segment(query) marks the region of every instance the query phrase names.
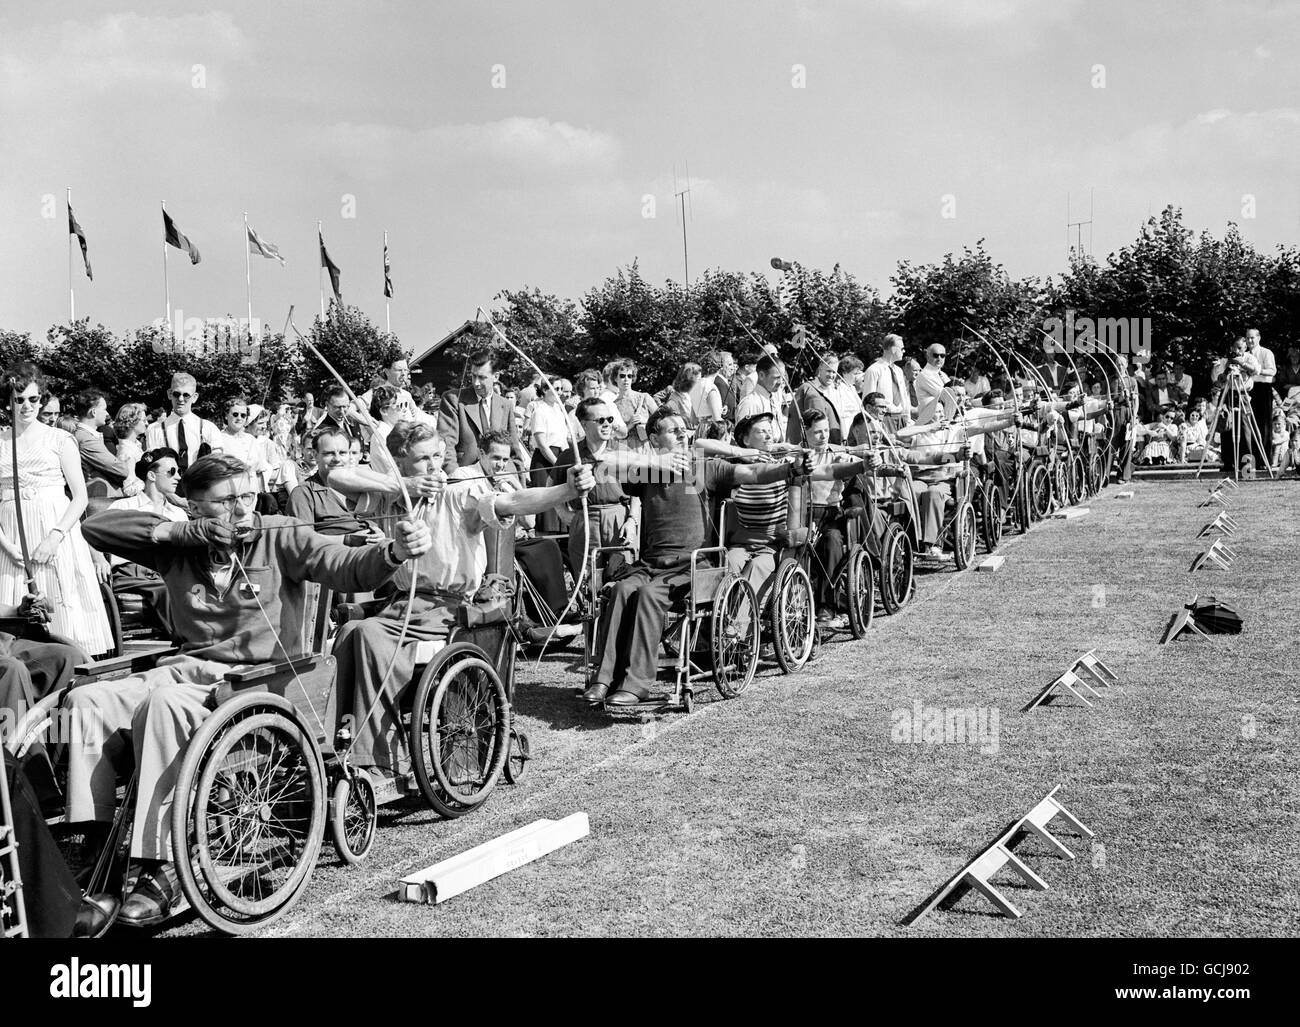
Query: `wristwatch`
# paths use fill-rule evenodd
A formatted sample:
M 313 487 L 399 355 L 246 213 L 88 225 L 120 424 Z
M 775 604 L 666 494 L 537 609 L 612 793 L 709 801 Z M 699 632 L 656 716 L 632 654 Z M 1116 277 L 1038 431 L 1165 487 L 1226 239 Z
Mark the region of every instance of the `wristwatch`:
M 404 561 L 398 558 L 395 553 L 396 545 L 395 541 L 391 540 L 383 547 L 383 553 L 386 563 L 393 568 L 400 567 Z

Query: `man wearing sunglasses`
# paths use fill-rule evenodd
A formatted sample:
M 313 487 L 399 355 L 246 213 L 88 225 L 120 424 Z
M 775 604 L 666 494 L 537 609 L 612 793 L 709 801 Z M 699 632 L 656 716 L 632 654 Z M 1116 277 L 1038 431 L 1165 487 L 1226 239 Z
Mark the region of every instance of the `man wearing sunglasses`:
M 918 372 L 913 383 L 917 400 L 916 424 L 926 424 L 935 420 L 940 398 L 945 388 L 949 386 L 950 379 L 943 369 L 947 355 L 945 346 L 934 342 L 926 350 L 927 366 Z
M 636 546 L 641 501 L 628 496 L 618 481 L 605 478 L 596 487 L 588 498 L 588 520 L 585 524 L 580 516 L 575 516 L 569 527 L 568 554 L 571 569 L 575 572 L 582 566 L 584 550 L 589 547 Z M 581 401 L 576 410 L 576 417 L 585 435 L 578 445 L 579 457 L 583 463 L 594 467 L 607 458 L 615 444 L 616 412 L 610 403 L 600 398 L 588 398 Z M 615 554 L 606 566 L 612 575 L 624 562 L 621 554 Z
M 167 520 L 151 511 L 108 511 L 86 521 L 82 529 L 91 545 L 157 571 L 166 583 L 174 633 L 181 653 L 160 660 L 156 668 L 123 679 L 85 685 L 71 691 L 68 701 L 76 723 L 99 726 L 98 736 L 69 746 L 68 821 L 87 822 L 91 837 L 105 833 L 115 807 L 113 764 L 126 744 L 133 745 L 138 787 L 130 855 L 139 865 L 138 883 L 123 905 L 120 921 L 137 927 L 158 923 L 170 916 L 179 892 L 173 857 L 170 804 L 186 745 L 212 707 L 218 687 L 230 671 L 288 658 L 285 647 L 298 648 L 309 580 L 341 592 L 367 592 L 381 586 L 407 559 L 428 552 L 431 537 L 425 524 L 402 520 L 393 525 L 393 542 L 351 549 L 282 517 L 255 514 L 256 488 L 248 467 L 230 456 L 212 456 L 196 460 L 183 475 L 191 517 L 182 522 Z
M 215 424 L 194 414 L 191 409 L 198 397 L 196 380 L 189 373 L 177 372 L 172 377 L 168 395 L 171 413 L 159 422 L 151 423 L 146 430 L 146 450 L 169 448 L 177 453 L 179 467 L 183 474 L 191 463 L 203 456 L 221 452 L 220 432 Z

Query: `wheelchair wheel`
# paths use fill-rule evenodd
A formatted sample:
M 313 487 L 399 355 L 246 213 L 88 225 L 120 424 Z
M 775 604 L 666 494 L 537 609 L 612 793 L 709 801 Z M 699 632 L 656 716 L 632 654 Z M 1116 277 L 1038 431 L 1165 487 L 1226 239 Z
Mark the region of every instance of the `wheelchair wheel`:
M 1047 467 L 1043 463 L 1035 461 L 1029 469 L 1026 490 L 1029 503 L 1029 516 L 1032 521 L 1042 520 L 1050 513 L 1052 494 L 1052 481 Z
M 981 528 L 984 544 L 987 552 L 991 553 L 995 551 L 1002 538 L 1005 515 L 1005 500 L 1000 485 L 993 483 L 984 488 L 982 497 Z
M 813 588 L 807 572 L 794 560 L 788 558 L 777 568 L 772 593 L 771 616 L 773 644 L 776 658 L 783 673 L 789 674 L 801 668 L 811 655 L 814 639 L 815 617 Z
M 845 602 L 852 636 L 856 639 L 863 639 L 873 622 L 875 597 L 874 572 L 870 557 L 865 548 L 857 547 L 849 555 L 844 575 Z
M 507 782 L 512 785 L 517 785 L 522 782 L 528 771 L 528 764 L 531 759 L 529 741 L 527 735 L 512 728 L 510 732 L 510 748 L 503 770 Z
M 1069 458 L 1064 456 L 1058 456 L 1052 470 L 1052 500 L 1054 505 L 1059 508 L 1063 508 L 1071 504 L 1070 493 L 1070 475 Z
M 1076 452 L 1072 457 L 1069 464 L 1068 483 L 1069 501 L 1071 505 L 1077 505 L 1085 498 L 1086 490 L 1086 466 L 1082 453 Z
M 199 916 L 215 929 L 232 934 L 246 934 L 282 916 L 298 900 L 312 874 L 326 828 L 325 778 L 318 747 L 287 699 L 267 693 L 248 693 L 222 705 L 202 723 L 187 747 L 177 783 L 172 812 L 173 842 L 182 892 Z
M 971 566 L 975 557 L 977 538 L 977 528 L 974 506 L 968 501 L 963 501 L 959 507 L 952 526 L 954 562 L 957 570 L 964 570 Z
M 881 601 L 886 613 L 893 615 L 910 599 L 913 586 L 914 555 L 910 538 L 898 522 L 891 521 L 885 530 L 880 571 Z
M 752 587 L 743 579 L 729 575 L 723 580 L 714 599 L 710 635 L 713 679 L 717 690 L 724 699 L 734 699 L 749 685 L 757 667 L 760 644 L 760 621 L 757 602 Z M 689 688 L 685 694 L 690 697 Z
M 358 865 L 365 859 L 373 845 L 377 820 L 377 802 L 373 784 L 365 770 L 356 769 L 351 778 L 341 774 L 333 789 L 329 824 L 332 842 L 339 859 L 350 865 Z
M 415 693 L 410 720 L 410 740 L 417 783 L 426 800 L 443 817 L 452 819 L 472 811 L 487 799 L 500 777 L 509 747 L 510 708 L 506 690 L 495 669 L 478 648 L 468 643 L 443 650 L 425 669 Z

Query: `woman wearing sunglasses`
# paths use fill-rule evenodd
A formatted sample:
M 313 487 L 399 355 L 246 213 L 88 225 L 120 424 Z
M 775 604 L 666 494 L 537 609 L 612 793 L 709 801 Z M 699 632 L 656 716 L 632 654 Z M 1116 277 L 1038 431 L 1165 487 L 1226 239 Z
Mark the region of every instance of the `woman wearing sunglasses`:
M 19 529 L 15 493 L 20 490 L 23 521 L 35 589 L 47 601 L 51 615 L 49 632 L 73 642 L 92 658 L 111 650 L 113 641 L 90 550 L 82 536 L 78 521 L 88 502 L 78 447 L 72 436 L 39 422 L 39 411 L 49 395 L 46 380 L 37 365 L 25 360 L 6 371 L 1 389 L 9 402 L 13 427 L 0 434 L 3 458 L 0 462 L 0 608 L 18 607 L 29 594 Z M 16 491 L 12 459 L 16 436 L 18 479 Z

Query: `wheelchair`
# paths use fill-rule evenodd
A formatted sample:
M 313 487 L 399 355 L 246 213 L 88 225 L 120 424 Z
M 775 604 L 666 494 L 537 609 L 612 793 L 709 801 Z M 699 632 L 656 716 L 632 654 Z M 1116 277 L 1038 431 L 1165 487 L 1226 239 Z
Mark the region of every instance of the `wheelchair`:
M 973 565 L 976 553 L 978 530 L 976 503 L 984 506 L 985 498 L 979 491 L 978 476 L 973 472 L 969 444 L 962 443 L 960 449 L 960 464 L 952 475 L 932 484 L 950 484 L 952 495 L 945 508 L 945 519 L 937 544 L 953 553 L 955 567 L 959 572 Z M 907 509 L 906 516 L 917 518 L 918 513 L 913 499 Z M 910 470 L 916 472 L 936 465 L 911 465 Z M 919 537 L 919 529 L 914 521 L 913 539 Z M 942 448 L 950 448 L 948 443 Z
M 815 536 L 811 523 L 812 512 L 808 497 L 808 479 L 797 479 L 787 487 L 787 509 L 786 524 L 772 541 L 776 559 L 775 568 L 757 590 L 755 599 L 764 630 L 773 647 L 773 654 L 782 673 L 789 674 L 801 669 L 812 657 L 818 641 L 812 570 Z M 726 541 L 736 523 L 735 504 L 728 499 L 721 504 L 719 543 L 729 551 Z
M 214 706 L 185 747 L 171 811 L 175 863 L 184 900 L 209 926 L 228 934 L 248 934 L 283 916 L 298 901 L 310 879 L 327 831 L 341 861 L 356 865 L 373 847 L 379 805 L 418 795 L 445 818 L 461 817 L 485 803 L 502 775 L 515 784 L 523 778 L 531 756 L 526 735 L 514 726 L 512 707 L 516 642 L 508 608 L 465 606 L 445 643 L 421 642 L 404 716 L 414 772 L 378 780 L 349 761 L 350 727 L 337 714 L 331 630 L 334 622 L 352 619 L 356 607 L 341 606 L 336 618 L 328 589 L 310 586 L 298 656 L 228 673 L 216 692 Z M 19 757 L 45 736 L 70 688 L 115 674 L 143 672 L 177 649 L 167 649 L 106 660 L 76 668 L 80 681 L 44 699 L 19 723 L 12 752 Z M 121 776 L 119 805 L 106 844 L 94 866 L 88 891 L 125 891 L 136 778 L 133 770 Z M 495 541 L 496 565 L 513 570 L 512 534 L 500 530 Z
M 645 702 L 626 706 L 603 705 L 606 712 L 640 714 L 674 710 L 692 713 L 697 690 L 710 684 L 724 700 L 738 697 L 753 679 L 758 664 L 760 644 L 760 617 L 756 595 L 747 581 L 727 569 L 725 562 L 726 547 L 714 546 L 692 550 L 689 560 L 690 587 L 681 608 L 670 610 L 663 631 L 657 678 L 666 690 L 651 695 Z M 606 564 L 613 553 L 632 554 L 629 546 L 597 547 L 591 551 L 585 643 L 585 682 L 591 686 L 598 657 L 608 643 L 605 611 L 607 590 L 614 583 L 606 576 Z

